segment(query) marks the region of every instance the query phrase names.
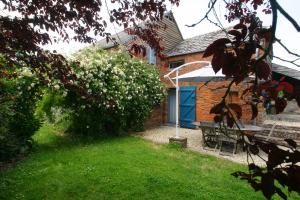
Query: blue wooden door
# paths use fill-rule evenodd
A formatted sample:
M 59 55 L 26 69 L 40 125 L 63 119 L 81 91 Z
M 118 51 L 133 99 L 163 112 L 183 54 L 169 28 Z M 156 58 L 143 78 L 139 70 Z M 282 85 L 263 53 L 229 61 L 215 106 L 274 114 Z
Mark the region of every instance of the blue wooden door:
M 196 87 L 194 86 L 188 86 L 184 87 L 180 87 L 180 126 L 183 127 L 190 128 L 194 128 L 194 125 L 192 124 L 195 120 L 196 114 Z

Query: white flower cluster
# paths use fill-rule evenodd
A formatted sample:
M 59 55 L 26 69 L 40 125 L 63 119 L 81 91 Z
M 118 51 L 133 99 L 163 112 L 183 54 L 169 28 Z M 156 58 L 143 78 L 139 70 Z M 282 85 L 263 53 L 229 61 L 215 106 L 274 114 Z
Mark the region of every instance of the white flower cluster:
M 128 108 L 129 106 L 133 109 L 151 109 L 156 104 L 160 102 L 164 95 L 164 87 L 160 80 L 157 72 L 154 68 L 139 60 L 130 58 L 130 56 L 122 50 L 119 50 L 113 53 L 105 52 L 96 48 L 89 48 L 82 51 L 74 57 L 76 59 L 80 61 L 81 65 L 75 72 L 79 79 L 85 80 L 87 93 L 96 96 L 101 96 L 101 102 L 94 102 L 94 105 L 84 105 L 80 107 L 83 109 L 87 106 L 97 106 L 106 109 L 110 109 L 119 111 Z
M 25 77 L 32 77 L 33 75 L 32 71 L 27 67 L 22 67 L 24 68 L 21 68 L 19 75 L 20 78 Z
M 41 97 L 40 86 L 41 86 L 40 81 L 38 77 L 34 71 L 31 68 L 27 67 L 23 67 L 16 70 L 17 77 L 14 80 L 14 84 L 15 88 L 14 92 L 16 92 L 15 94 L 21 99 L 25 101 L 24 103 L 26 104 L 27 98 L 30 98 L 30 100 L 38 99 Z
M 38 86 L 39 81 L 35 73 L 33 73 L 31 69 L 27 67 L 22 67 L 24 68 L 21 68 L 17 71 L 18 75 L 17 79 L 16 79 L 18 84 L 17 89 L 19 93 L 19 95 L 22 95 L 24 91 L 25 92 L 31 91 L 37 84 Z

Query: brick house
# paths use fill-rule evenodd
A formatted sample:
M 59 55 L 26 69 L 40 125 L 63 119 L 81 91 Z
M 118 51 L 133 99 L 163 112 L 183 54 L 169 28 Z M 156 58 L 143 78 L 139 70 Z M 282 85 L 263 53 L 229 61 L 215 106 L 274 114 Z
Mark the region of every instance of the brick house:
M 167 86 L 167 97 L 163 103 L 154 109 L 149 119 L 145 123 L 145 127 L 150 127 L 165 124 L 175 124 L 175 88 L 169 81 L 164 79 L 163 76 L 175 68 L 185 63 L 196 61 L 210 61 L 212 58 L 203 58 L 204 51 L 208 45 L 218 38 L 225 37 L 225 33 L 221 31 L 212 32 L 187 39 L 183 39 L 182 35 L 179 29 L 172 12 L 168 12 L 161 22 L 167 25 L 167 29 L 159 31 L 159 33 L 163 40 L 163 44 L 165 48 L 165 52 L 166 57 L 163 59 L 156 57 L 154 52 L 151 48 L 147 47 L 147 59 L 150 64 L 156 65 L 160 73 L 161 79 Z M 188 121 L 213 121 L 214 115 L 210 114 L 210 109 L 219 102 L 224 94 L 229 83 L 229 81 L 219 77 L 218 79 L 210 82 L 206 85 L 203 84 L 206 82 L 180 82 L 180 99 L 181 99 L 179 107 L 181 126 L 191 127 L 189 125 L 183 122 L 188 119 Z M 250 106 L 245 104 L 244 100 L 240 99 L 241 94 L 247 86 L 247 82 L 243 82 L 236 86 L 234 86 L 228 97 L 228 101 L 237 103 L 241 105 L 243 109 L 242 123 L 256 123 L 251 120 L 252 111 Z M 120 45 L 121 44 L 130 47 L 130 43 L 135 40 L 134 36 L 130 36 L 124 32 L 120 32 L 116 37 Z M 205 66 L 197 64 L 189 66 L 180 71 L 180 75 L 200 68 Z M 98 44 L 106 49 L 115 48 L 114 44 L 102 40 Z M 256 120 L 261 121 L 263 112 L 260 112 L 260 114 Z M 184 102 L 189 102 L 185 106 Z

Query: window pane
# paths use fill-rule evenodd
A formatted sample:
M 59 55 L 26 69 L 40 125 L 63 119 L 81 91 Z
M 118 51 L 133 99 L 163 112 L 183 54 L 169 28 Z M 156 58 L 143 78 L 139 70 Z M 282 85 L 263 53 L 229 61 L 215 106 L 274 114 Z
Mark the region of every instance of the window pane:
M 171 69 L 176 68 L 184 64 L 184 61 L 182 60 L 178 61 L 173 61 L 169 63 L 169 68 Z
M 156 57 L 154 49 L 153 49 L 150 47 L 148 47 L 147 50 L 147 59 L 149 64 L 154 64 L 155 66 L 156 62 Z

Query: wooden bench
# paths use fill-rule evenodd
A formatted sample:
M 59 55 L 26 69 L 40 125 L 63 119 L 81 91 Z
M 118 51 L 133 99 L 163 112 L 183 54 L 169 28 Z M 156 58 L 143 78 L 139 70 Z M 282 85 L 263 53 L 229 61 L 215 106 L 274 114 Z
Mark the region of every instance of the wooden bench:
M 278 125 L 275 123 L 273 124 L 265 124 L 264 127 L 264 131 L 259 133 L 255 135 L 254 139 L 262 141 L 266 141 L 274 143 L 281 146 L 290 147 L 284 140 L 287 139 L 291 139 L 295 141 L 298 145 L 298 149 L 300 146 L 300 127 L 293 127 Z

